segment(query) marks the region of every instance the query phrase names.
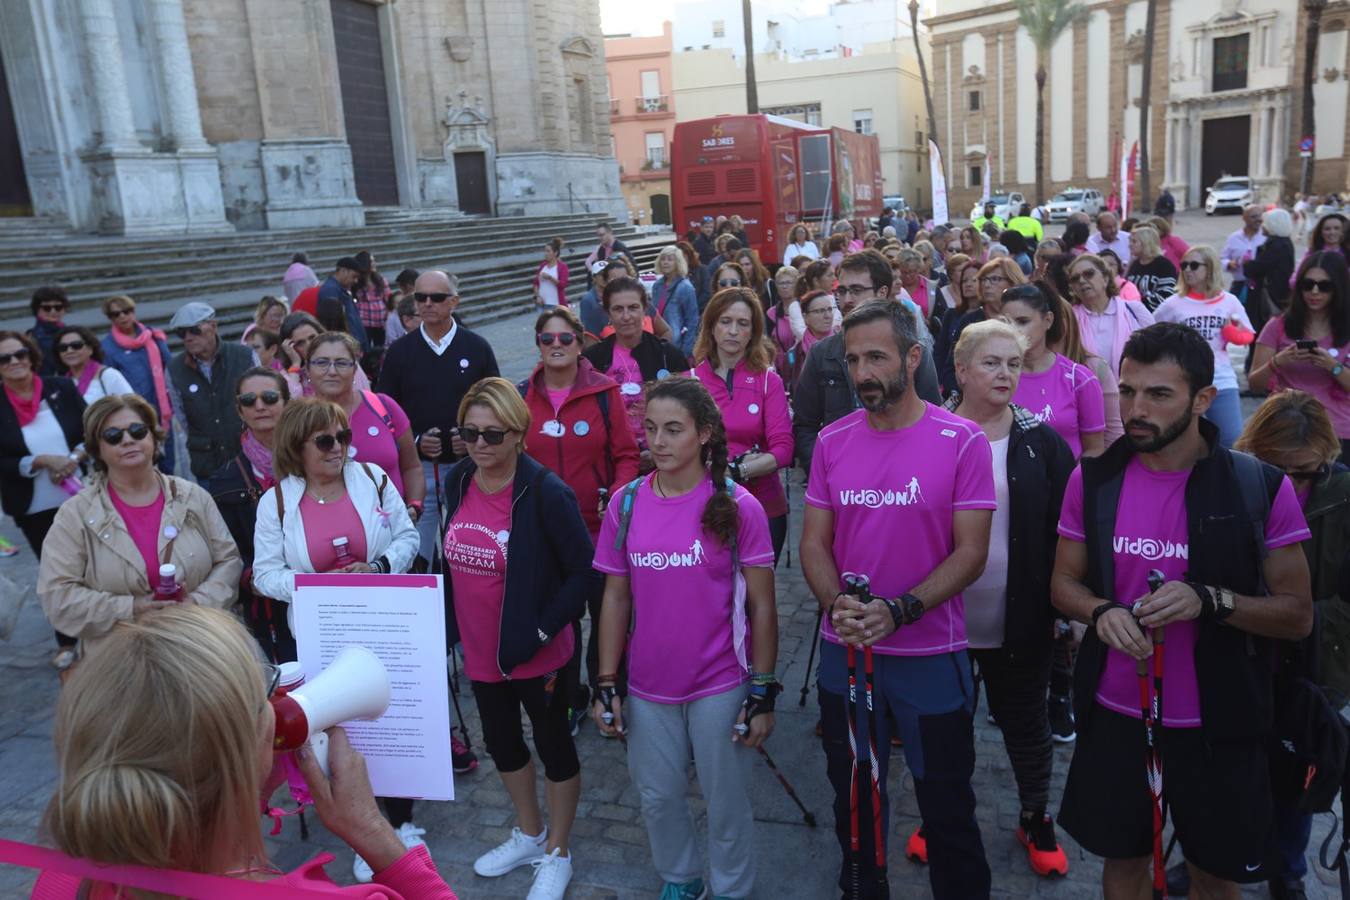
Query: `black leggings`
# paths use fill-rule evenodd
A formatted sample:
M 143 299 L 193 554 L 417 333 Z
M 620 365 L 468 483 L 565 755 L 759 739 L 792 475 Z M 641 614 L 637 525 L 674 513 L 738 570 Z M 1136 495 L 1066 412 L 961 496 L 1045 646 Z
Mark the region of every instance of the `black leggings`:
M 471 681 L 479 712 L 485 746 L 500 773 L 508 773 L 522 770 L 530 761 L 529 751 L 524 741 L 520 712 L 523 708 L 533 727 L 535 750 L 543 765 L 547 780 L 557 783 L 566 781 L 579 774 L 579 761 L 571 735 L 568 717 L 569 702 L 556 677 L 541 676 L 533 678 L 508 680 L 500 682 Z
M 991 712 L 1003 734 L 1005 746 L 1017 785 L 1019 798 L 1023 812 L 1039 814 L 1046 812 L 1053 761 L 1053 752 L 1046 699 L 1053 644 L 1047 639 L 1017 646 L 992 649 L 971 649 L 969 653 L 981 676 Z
M 582 635 L 583 631 L 582 620 L 578 619 L 571 623 L 574 636 L 574 654 L 564 668 L 563 677 L 572 710 L 583 710 L 589 713 L 593 692 L 600 674 L 598 656 L 598 636 L 604 584 L 601 578 L 594 591 L 587 599 L 587 607 L 590 619 L 588 640 L 583 644 Z M 617 691 L 622 696 L 627 696 L 626 665 L 626 653 L 621 658 L 617 673 Z M 583 655 L 586 663 L 587 681 L 583 686 L 581 676 Z
M 774 554 L 775 568 L 776 568 L 782 550 L 785 544 L 788 532 L 788 515 L 786 514 L 768 519 L 769 531 Z
M 31 514 L 15 515 L 14 519 L 27 541 L 35 556 L 41 560 L 43 542 L 53 523 L 59 507 Z M 77 638 L 55 630 L 58 645 L 63 648 L 76 646 Z M 45 477 L 39 473 L 39 477 Z

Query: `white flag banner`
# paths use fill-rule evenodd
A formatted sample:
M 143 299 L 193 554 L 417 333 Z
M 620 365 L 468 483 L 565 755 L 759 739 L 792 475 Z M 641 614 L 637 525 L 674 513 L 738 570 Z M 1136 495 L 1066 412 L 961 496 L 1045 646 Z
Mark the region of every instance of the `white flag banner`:
M 942 160 L 939 149 L 935 142 L 929 139 L 931 188 L 933 199 L 933 221 L 937 224 L 946 224 L 949 220 L 947 189 L 942 167 Z
M 1125 147 L 1122 140 L 1122 150 L 1119 175 L 1120 217 L 1121 222 L 1130 217 L 1130 165 L 1131 151 Z
M 981 206 L 986 203 L 991 199 L 991 166 L 989 157 L 986 155 L 983 171 L 982 185 Z

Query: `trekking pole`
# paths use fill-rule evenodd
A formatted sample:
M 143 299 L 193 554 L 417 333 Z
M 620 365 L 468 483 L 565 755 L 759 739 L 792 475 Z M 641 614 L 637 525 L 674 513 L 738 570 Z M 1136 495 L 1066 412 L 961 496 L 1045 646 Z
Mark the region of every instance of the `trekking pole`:
M 871 808 L 873 824 L 875 874 L 877 879 L 877 896 L 883 900 L 889 898 L 889 887 L 882 827 L 880 781 L 876 734 L 876 716 L 874 698 L 873 648 L 869 645 L 864 647 L 865 699 L 868 714 L 869 764 L 872 788 Z
M 817 821 L 813 813 L 808 810 L 788 780 L 778 767 L 763 745 L 756 748 L 789 796 L 803 814 L 803 820 L 806 825 L 813 828 L 817 826 Z
M 823 618 L 824 609 L 820 608 L 818 612 L 815 628 L 811 637 L 811 646 L 799 699 L 799 707 L 805 707 L 816 652 L 819 642 L 819 634 Z
M 1163 775 L 1159 741 L 1162 723 L 1163 651 L 1164 643 L 1163 626 L 1151 628 L 1154 650 L 1152 657 L 1152 697 L 1150 698 L 1149 660 L 1137 660 L 1136 671 L 1140 688 L 1141 710 L 1145 728 L 1146 746 L 1146 777 L 1153 805 L 1153 900 L 1164 900 L 1166 893 L 1166 873 L 1162 839 L 1164 824 L 1163 799 Z M 1160 570 L 1154 569 L 1148 575 L 1149 593 L 1155 593 L 1164 583 L 1165 577 Z
M 857 697 L 857 652 L 854 644 L 846 642 L 846 657 L 848 673 L 848 711 L 849 745 L 851 756 L 850 813 L 850 897 L 854 900 L 861 900 L 860 868 L 861 861 L 859 802 L 860 785 L 859 772 L 859 753 L 856 734 L 858 714 Z M 856 595 L 865 603 L 868 596 L 868 579 L 864 576 L 845 578 L 845 587 L 848 592 Z M 865 654 L 865 665 L 870 665 L 870 654 Z M 874 819 L 878 817 L 880 810 L 873 810 Z M 871 697 L 869 689 L 868 700 L 870 704 Z M 869 724 L 874 724 L 874 720 L 869 720 Z
M 432 558 L 429 562 L 433 571 L 440 572 L 445 578 L 444 568 L 442 525 L 445 505 L 442 486 L 439 460 L 432 460 L 433 478 L 436 500 L 437 515 L 436 532 L 432 554 Z M 451 661 L 450 694 L 463 737 L 466 750 L 471 748 L 471 737 L 458 700 L 459 685 L 457 655 L 452 645 L 449 649 Z

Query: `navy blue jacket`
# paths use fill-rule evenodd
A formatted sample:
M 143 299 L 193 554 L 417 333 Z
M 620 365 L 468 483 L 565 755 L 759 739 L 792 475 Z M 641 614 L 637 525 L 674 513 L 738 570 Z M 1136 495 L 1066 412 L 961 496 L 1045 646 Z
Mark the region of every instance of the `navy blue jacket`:
M 330 275 L 320 288 L 317 299 L 317 318 L 326 329 L 333 331 L 345 331 L 358 341 L 363 352 L 369 352 L 371 346 L 353 296 L 337 281 L 335 276 Z M 345 323 L 345 328 L 339 327 L 339 323 Z
M 498 668 L 504 675 L 533 658 L 544 644 L 539 631 L 551 639 L 585 613 L 587 598 L 599 593 L 602 578 L 592 567 L 594 547 L 572 490 L 560 478 L 527 455 L 520 454 L 512 490 L 510 532 L 507 544 L 507 568 L 497 655 Z M 477 467 L 467 456 L 452 467 L 445 480 L 446 523 L 457 512 Z M 453 585 L 447 572 L 443 582 L 447 600 L 447 621 L 452 642 L 458 642 L 458 627 L 453 621 Z

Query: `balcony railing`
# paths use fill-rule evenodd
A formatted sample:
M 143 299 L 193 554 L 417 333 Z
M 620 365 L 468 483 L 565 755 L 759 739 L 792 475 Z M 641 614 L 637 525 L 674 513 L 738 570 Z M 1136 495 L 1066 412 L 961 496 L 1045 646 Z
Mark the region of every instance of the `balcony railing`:
M 669 165 L 666 154 L 663 150 L 649 149 L 642 166 L 644 171 L 648 171 L 666 169 Z
M 650 97 L 639 97 L 635 99 L 635 108 L 638 114 L 663 113 L 668 112 L 670 108 L 669 103 L 669 97 L 665 95 Z
M 613 98 L 609 98 L 609 112 L 611 117 L 617 117 L 620 113 L 620 100 Z

